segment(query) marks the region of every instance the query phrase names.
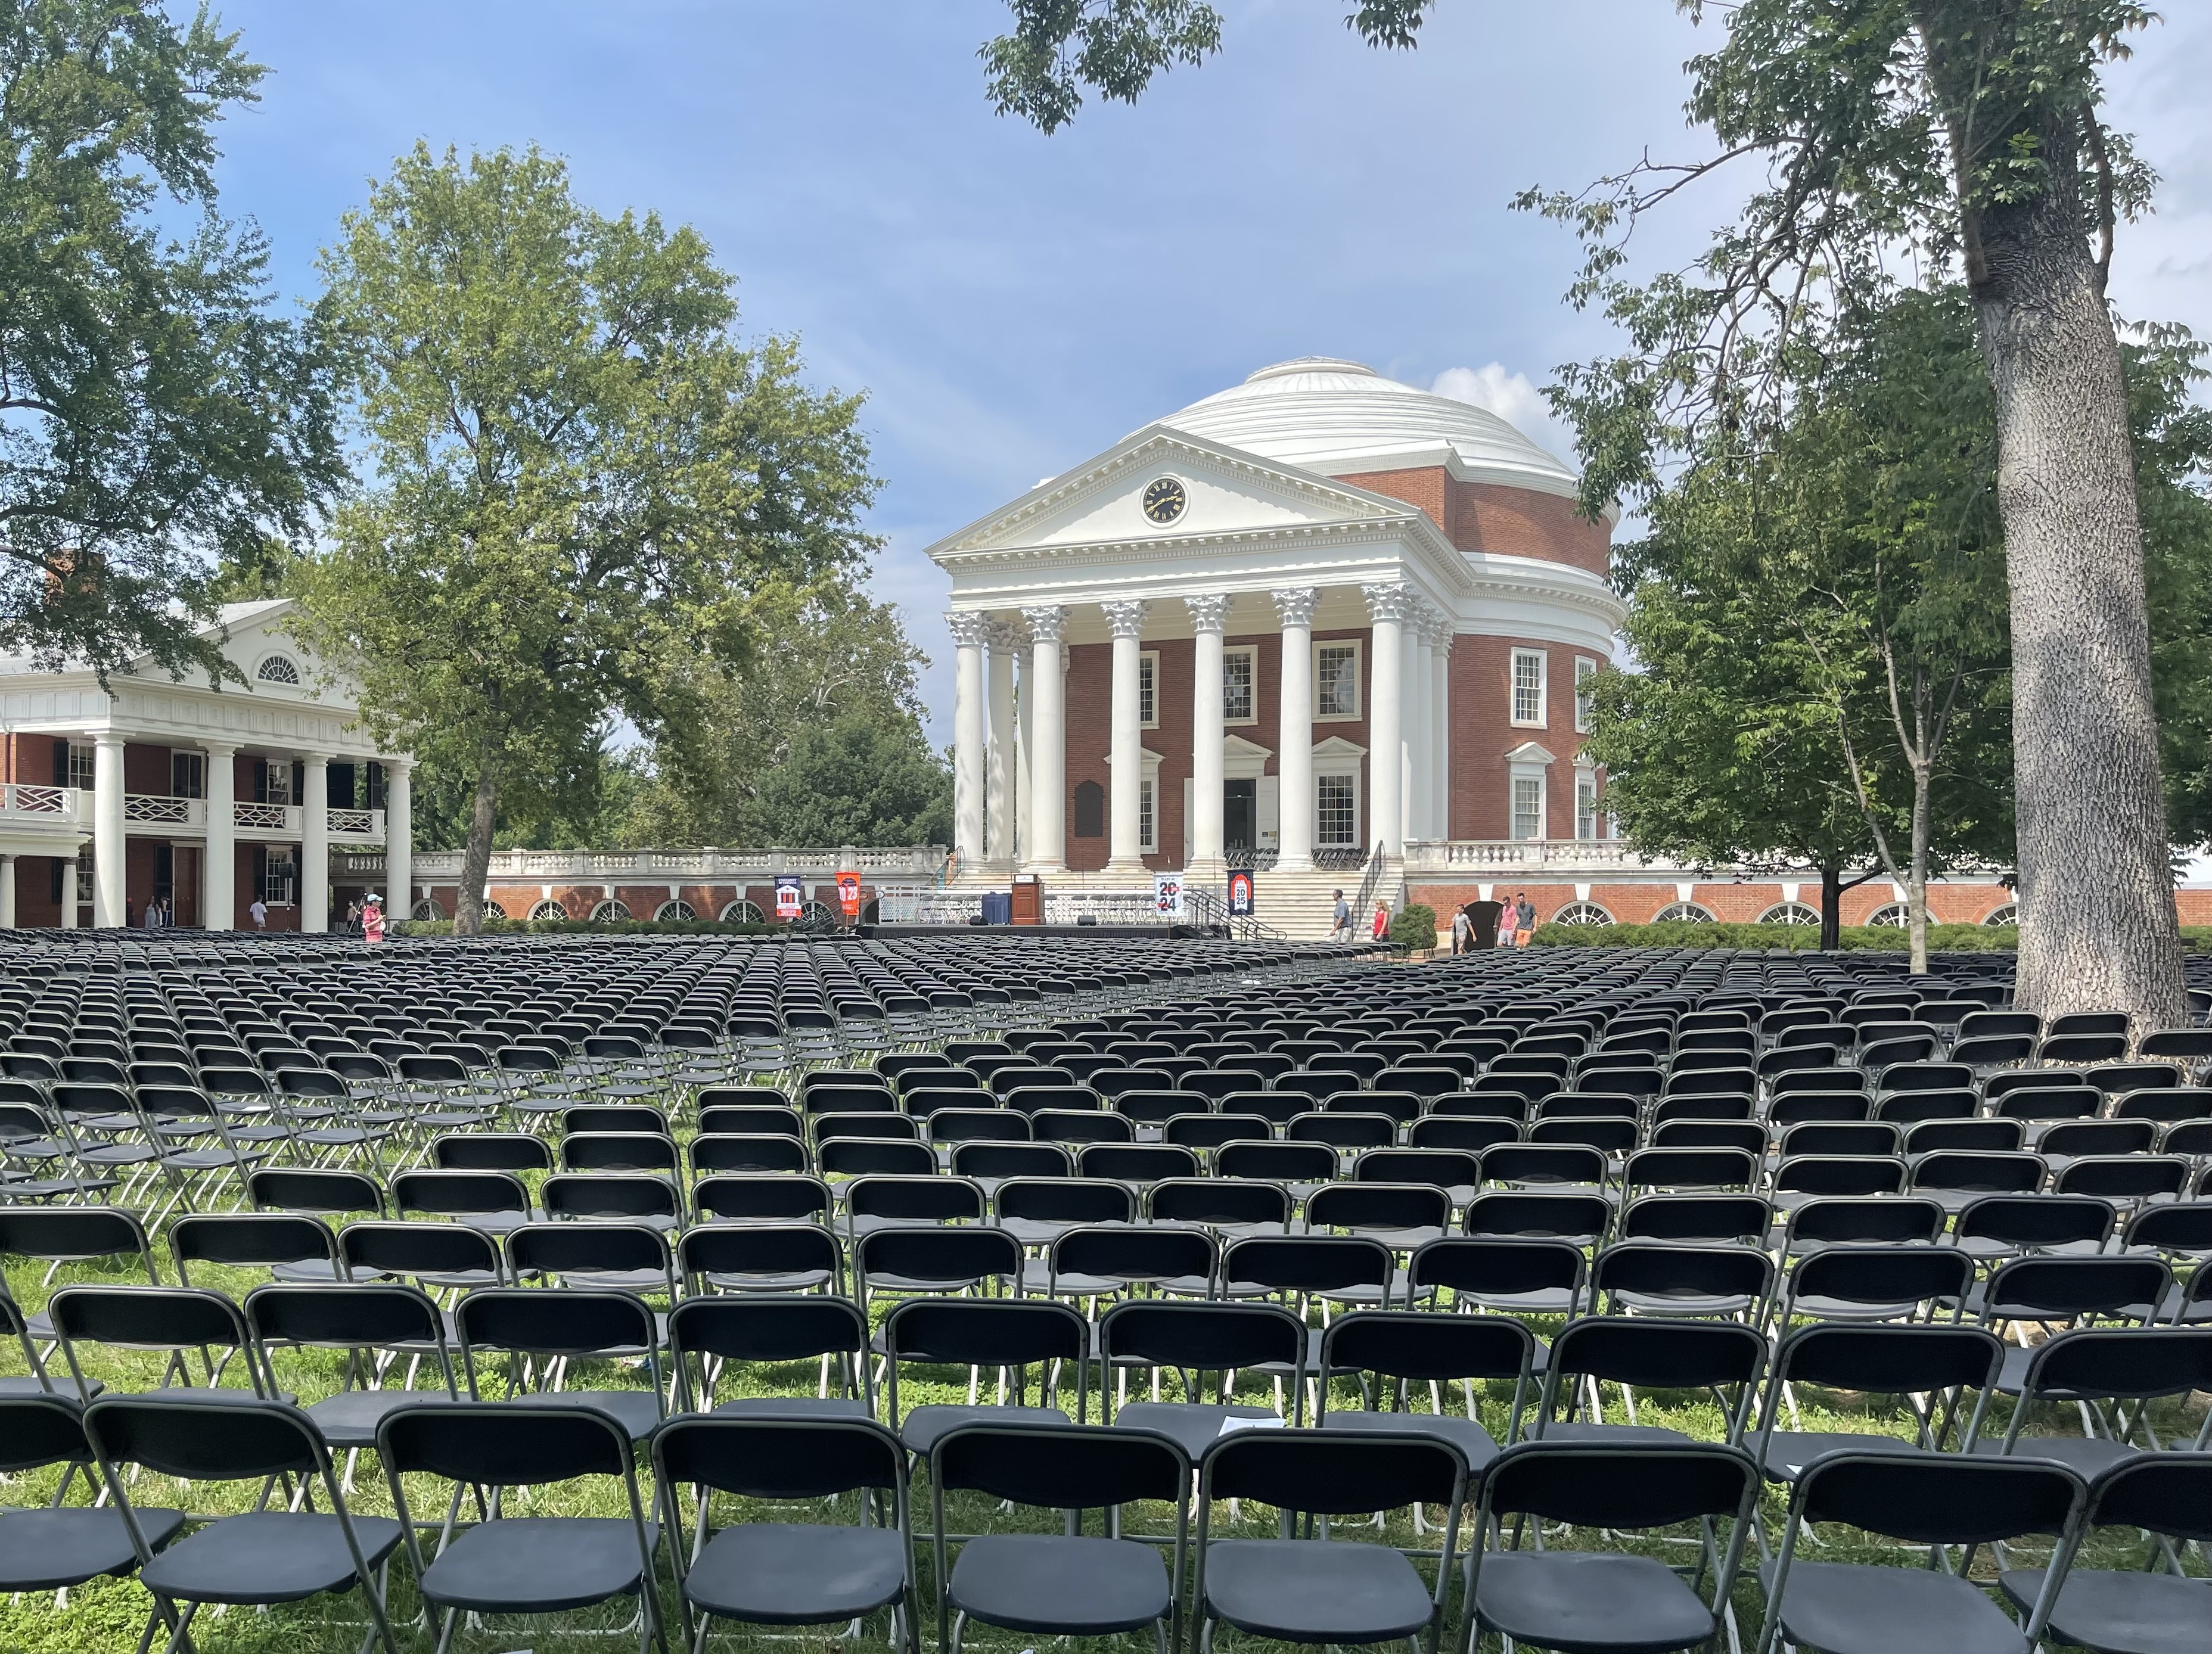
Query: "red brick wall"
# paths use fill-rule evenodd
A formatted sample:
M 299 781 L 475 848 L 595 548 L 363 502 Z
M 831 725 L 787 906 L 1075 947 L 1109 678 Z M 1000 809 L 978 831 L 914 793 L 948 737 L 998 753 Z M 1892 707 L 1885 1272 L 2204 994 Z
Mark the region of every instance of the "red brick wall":
M 1560 643 L 1462 634 L 1453 643 L 1449 678 L 1453 757 L 1449 834 L 1455 839 L 1499 840 L 1510 835 L 1510 800 L 1504 753 L 1532 740 L 1553 756 L 1547 788 L 1547 837 L 1574 837 L 1575 761 L 1583 740 L 1574 730 L 1574 669 L 1577 658 L 1605 659 Z M 1510 722 L 1510 656 L 1516 648 L 1540 648 L 1547 653 L 1547 724 L 1540 729 Z
M 1723 922 L 1749 923 L 1785 899 L 1779 883 L 1693 883 L 1691 898 Z M 1987 884 L 1949 883 L 1930 886 L 1930 915 L 1939 923 L 1980 924 L 1991 912 L 2014 901 L 2014 893 L 1993 881 Z M 1679 899 L 1673 884 L 1599 885 L 1592 885 L 1589 899 L 1623 923 L 1648 923 Z M 1501 879 L 1492 883 L 1492 897 L 1502 900 L 1526 891 L 1542 921 L 1577 900 L 1573 885 L 1522 883 Z M 1879 880 L 1844 893 L 1841 918 L 1845 925 L 1863 925 L 1875 911 L 1895 900 L 1887 880 Z M 1480 897 L 1475 882 L 1411 885 L 1410 900 L 1431 905 L 1441 915 Z M 2212 897 L 2212 891 L 2180 893 L 2184 922 L 2212 922 L 2212 899 L 2203 901 L 2205 920 L 2191 920 L 2191 897 Z M 1820 901 L 1817 879 L 1799 882 L 1797 901 L 1817 909 Z
M 1413 504 L 1430 517 L 1460 550 L 1529 557 L 1565 563 L 1602 575 L 1607 569 L 1609 530 L 1606 524 L 1583 519 L 1573 499 L 1501 484 L 1459 482 L 1440 466 L 1345 475 L 1340 481 Z

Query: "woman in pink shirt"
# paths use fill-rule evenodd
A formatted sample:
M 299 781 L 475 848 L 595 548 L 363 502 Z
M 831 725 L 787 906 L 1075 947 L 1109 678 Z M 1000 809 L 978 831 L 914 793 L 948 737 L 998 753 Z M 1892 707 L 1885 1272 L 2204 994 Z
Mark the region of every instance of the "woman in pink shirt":
M 362 917 L 362 931 L 365 940 L 372 944 L 380 943 L 384 939 L 385 921 L 380 898 L 373 894 L 367 898 Z

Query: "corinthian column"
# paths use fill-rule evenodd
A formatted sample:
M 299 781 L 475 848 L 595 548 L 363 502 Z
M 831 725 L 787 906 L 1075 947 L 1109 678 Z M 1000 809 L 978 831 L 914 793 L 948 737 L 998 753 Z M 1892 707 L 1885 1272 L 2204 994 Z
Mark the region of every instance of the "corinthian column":
M 1031 637 L 1031 662 L 1027 682 L 1034 710 L 1028 727 L 1033 741 L 1030 768 L 1031 781 L 1028 867 L 1042 875 L 1066 872 L 1064 684 L 1060 656 L 1066 610 L 1056 605 L 1027 607 L 1022 612 Z
M 954 844 L 963 872 L 974 869 L 986 856 L 986 719 L 983 649 L 988 629 L 988 617 L 975 612 L 951 611 L 945 617 L 956 642 Z
M 1014 660 L 1026 640 L 1018 629 L 1001 622 L 993 623 L 988 633 L 988 752 L 987 795 L 987 851 L 992 865 L 1012 867 L 1014 854 L 1014 821 L 1016 806 Z
M 1404 841 L 1401 781 L 1404 762 L 1403 701 L 1405 671 L 1404 628 L 1412 616 L 1414 594 L 1409 587 L 1395 582 L 1365 585 L 1361 588 L 1370 616 L 1372 644 L 1370 672 L 1372 703 L 1369 721 L 1370 837 L 1376 841 L 1387 856 L 1402 855 Z
M 1281 626 L 1278 749 L 1279 807 L 1278 870 L 1286 872 L 1311 870 L 1316 808 L 1312 752 L 1314 698 L 1311 626 L 1318 594 L 1315 587 L 1295 587 L 1271 593 Z
M 1133 874 L 1144 870 L 1140 846 L 1140 786 L 1143 765 L 1141 737 L 1140 654 L 1141 635 L 1149 603 L 1127 599 L 1102 605 L 1112 633 L 1110 785 L 1109 869 Z
M 1224 753 L 1223 641 L 1231 598 L 1218 594 L 1183 598 L 1194 634 L 1191 864 L 1187 871 L 1194 879 L 1216 880 L 1225 877 L 1224 772 Z

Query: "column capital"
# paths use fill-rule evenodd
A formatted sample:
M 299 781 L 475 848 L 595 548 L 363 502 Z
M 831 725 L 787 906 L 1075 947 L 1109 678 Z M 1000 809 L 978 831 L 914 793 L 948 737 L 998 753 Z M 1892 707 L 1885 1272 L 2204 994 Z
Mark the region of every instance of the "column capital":
M 120 732 L 111 729 L 94 732 L 93 738 L 95 747 L 121 748 L 126 745 L 126 737 Z
M 1020 612 L 1030 635 L 1032 644 L 1058 645 L 1064 636 L 1067 611 L 1064 606 L 1054 605 L 1024 606 Z
M 1196 595 L 1187 595 L 1182 599 L 1194 633 L 1217 633 L 1224 632 L 1233 598 L 1225 593 Z
M 296 761 L 307 765 L 318 765 L 327 766 L 332 760 L 332 754 L 327 751 L 301 750 L 295 752 Z
M 1307 587 L 1278 589 L 1271 592 L 1270 596 L 1278 612 L 1279 623 L 1285 627 L 1310 627 L 1319 597 L 1318 588 Z
M 991 623 L 988 615 L 978 611 L 951 611 L 945 612 L 945 618 L 957 646 L 963 648 L 981 648 L 988 642 Z
M 1363 584 L 1360 589 L 1371 620 L 1376 623 L 1389 622 L 1402 623 L 1418 618 L 1419 594 L 1410 587 L 1400 581 Z
M 240 749 L 240 743 L 234 741 L 203 739 L 197 742 L 198 748 L 211 757 L 234 757 Z
M 392 757 L 380 757 L 370 761 L 376 763 L 386 770 L 387 775 L 404 774 L 410 770 L 415 762 L 410 755 Z
M 988 646 L 994 654 L 1016 654 L 1030 646 L 1030 639 L 1028 627 L 1020 620 L 994 619 L 990 623 L 988 636 Z
M 1117 638 L 1139 638 L 1151 606 L 1150 601 L 1131 599 L 1108 600 L 1100 605 L 1106 617 L 1114 636 Z

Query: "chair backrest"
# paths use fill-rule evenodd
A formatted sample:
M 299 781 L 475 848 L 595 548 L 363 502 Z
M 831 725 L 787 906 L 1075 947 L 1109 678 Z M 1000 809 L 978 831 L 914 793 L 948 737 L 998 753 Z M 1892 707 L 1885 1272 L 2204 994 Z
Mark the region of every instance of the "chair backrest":
M 520 1177 L 508 1171 L 411 1171 L 397 1174 L 392 1182 L 394 1203 L 401 1212 L 421 1211 L 441 1216 L 465 1216 L 527 1212 L 531 1199 Z
M 1201 1499 L 1246 1499 L 1302 1514 L 1339 1516 L 1389 1510 L 1416 1504 L 1443 1505 L 1455 1514 L 1464 1500 L 1469 1475 L 1467 1462 L 1457 1445 L 1441 1437 L 1364 1432 L 1353 1435 L 1316 1430 L 1241 1431 L 1219 1438 L 1207 1451 L 1200 1466 Z
M 683 1213 L 681 1192 L 672 1177 L 653 1173 L 567 1172 L 550 1175 L 540 1188 L 546 1213 L 551 1217 L 600 1219 L 677 1219 Z
M 702 1486 L 740 1497 L 780 1501 L 813 1500 L 862 1489 L 889 1491 L 902 1497 L 906 1485 L 905 1452 L 896 1437 L 872 1419 L 720 1416 L 673 1419 L 655 1434 L 653 1451 L 657 1482 L 662 1486 Z
M 328 1349 L 409 1349 L 415 1354 L 428 1350 L 449 1395 L 455 1391 L 441 1316 L 434 1303 L 418 1288 L 388 1282 L 331 1286 L 276 1282 L 261 1285 L 248 1294 L 243 1306 L 244 1317 L 273 1389 L 276 1383 L 267 1363 L 271 1347 L 284 1345 Z
M 1684 1321 L 1652 1317 L 1589 1317 L 1570 1322 L 1554 1341 L 1536 1434 L 1541 1435 L 1542 1421 L 1554 1418 L 1561 1393 L 1571 1394 L 1573 1379 L 1586 1377 L 1642 1388 L 1686 1389 L 1740 1387 L 1741 1393 L 1731 1413 L 1727 1435 L 1731 1441 L 1741 1434 L 1751 1390 L 1765 1365 L 1768 1350 L 1763 1335 L 1750 1327 L 1730 1321 Z
M 1788 1401 L 1784 1388 L 1794 1381 L 1875 1395 L 1900 1396 L 1960 1389 L 1978 1392 L 1966 1420 L 1960 1446 L 1970 1445 L 1978 1433 L 1989 1396 L 2001 1375 L 2004 1354 L 2003 1343 L 1985 1329 L 1969 1326 L 1857 1325 L 1827 1323 L 1802 1327 L 1783 1340 L 1774 1357 L 1760 1423 L 1760 1441 L 1771 1435 Z
M 2026 1398 L 2051 1394 L 2111 1399 L 2135 1399 L 2184 1395 L 2193 1389 L 2212 1389 L 2212 1326 L 2148 1329 L 2079 1329 L 2059 1333 L 2037 1347 L 2030 1357 L 2023 1383 L 2023 1405 L 2015 1411 L 2013 1438 L 2028 1414 Z
M 762 1221 L 789 1221 L 827 1217 L 832 1205 L 829 1188 L 819 1177 L 795 1175 L 732 1175 L 702 1177 L 693 1187 L 693 1202 L 702 1219 Z
M 944 1177 L 903 1177 L 872 1176 L 856 1178 L 845 1188 L 847 1207 L 853 1216 L 927 1222 L 980 1221 L 985 1215 L 987 1202 L 981 1187 L 964 1179 Z
M 483 1275 L 490 1281 L 504 1278 L 496 1238 L 487 1232 L 460 1223 L 372 1221 L 349 1224 L 339 1231 L 338 1243 L 343 1264 L 349 1277 L 390 1274 L 434 1277 Z
M 1201 1229 L 1125 1225 L 1073 1227 L 1056 1237 L 1050 1249 L 1051 1275 L 1080 1275 L 1133 1284 L 1177 1280 L 1213 1280 L 1220 1255 L 1214 1237 Z
M 480 1487 L 530 1487 L 598 1475 L 629 1477 L 633 1462 L 629 1438 L 611 1416 L 585 1406 L 567 1407 L 475 1402 L 459 1406 L 404 1407 L 386 1416 L 378 1427 L 378 1449 L 404 1517 L 405 1505 L 398 1480 L 404 1475 L 428 1475 Z
M 1266 1181 L 1234 1181 L 1222 1177 L 1166 1179 L 1153 1185 L 1147 1193 L 1146 1210 L 1154 1221 L 1211 1224 L 1288 1224 L 1293 1206 L 1287 1189 Z
M 1406 1381 L 1510 1378 L 1516 1381 L 1515 1414 L 1534 1357 L 1534 1336 L 1522 1321 L 1504 1316 L 1442 1315 L 1424 1311 L 1359 1311 L 1335 1319 L 1322 1335 L 1320 1357 L 1323 1404 L 1330 1372 L 1369 1371 Z
M 84 1433 L 82 1403 L 56 1394 L 0 1395 L 0 1474 L 15 1475 L 58 1463 L 82 1465 L 88 1462 L 92 1452 Z
M 100 1397 L 84 1409 L 85 1437 L 107 1466 L 139 1465 L 160 1475 L 192 1481 L 238 1481 L 288 1475 L 328 1475 L 328 1457 L 316 1426 L 299 1409 L 271 1400 L 228 1404 L 201 1400 L 167 1398 L 155 1393 Z
M 465 1359 L 471 1360 L 473 1393 L 472 1356 L 477 1349 L 490 1349 L 539 1356 L 587 1356 L 617 1350 L 643 1353 L 650 1362 L 659 1342 L 653 1315 L 641 1299 L 627 1292 L 572 1287 L 556 1292 L 534 1288 L 491 1287 L 466 1293 L 455 1310 L 454 1319 Z
M 1984 1289 L 1984 1320 L 1990 1322 L 2025 1319 L 2055 1321 L 2090 1315 L 2137 1315 L 2147 1321 L 2155 1317 L 2172 1276 L 2164 1261 L 2153 1257 L 2087 1256 L 2032 1256 L 2013 1259 L 2002 1265 L 1989 1280 Z
M 1525 1516 L 1590 1528 L 1642 1530 L 1706 1518 L 1736 1517 L 1739 1526 L 1729 1554 L 1740 1554 L 1744 1526 L 1762 1482 L 1757 1465 L 1741 1448 L 1713 1444 L 1632 1444 L 1600 1445 L 1538 1439 L 1510 1446 L 1490 1465 L 1483 1478 L 1482 1501 L 1486 1517 Z
M 137 1215 L 117 1207 L 17 1206 L 0 1208 L 0 1256 L 12 1255 L 52 1262 L 128 1256 L 139 1258 L 150 1281 L 158 1282 L 159 1277 L 144 1227 Z
M 1100 1356 L 1107 1361 L 1122 1360 L 1202 1371 L 1275 1365 L 1302 1371 L 1306 1353 L 1306 1328 L 1300 1317 L 1279 1305 L 1257 1303 L 1219 1303 L 1137 1300 L 1117 1304 L 1099 1320 L 1097 1336 Z
M 1259 1286 L 1288 1294 L 1324 1296 L 1355 1290 L 1373 1290 L 1388 1297 L 1394 1282 L 1394 1258 L 1389 1245 L 1370 1237 L 1303 1236 L 1251 1237 L 1233 1241 L 1224 1252 L 1220 1275 L 1225 1287 Z
M 48 1311 L 73 1375 L 82 1391 L 86 1383 L 76 1347 L 83 1343 L 178 1350 L 194 1348 L 244 1351 L 250 1347 L 249 1333 L 237 1304 L 222 1293 L 179 1286 L 64 1286 L 49 1299 Z M 249 1389 L 262 1394 L 261 1377 L 250 1359 L 245 1364 Z
M 2098 1476 L 2091 1488 L 2087 1518 L 2091 1524 L 2140 1529 L 2184 1542 L 2212 1543 L 2212 1459 L 2199 1450 L 2142 1453 L 2124 1459 Z
M 506 1238 L 512 1276 L 517 1280 L 534 1272 L 554 1275 L 599 1272 L 657 1272 L 666 1280 L 672 1295 L 675 1290 L 673 1260 L 666 1235 L 652 1225 L 615 1221 L 529 1224 L 509 1231 Z
M 257 1168 L 247 1174 L 247 1190 L 253 1205 L 301 1213 L 335 1215 L 366 1213 L 381 1217 L 386 1209 L 383 1186 L 367 1174 L 332 1168 Z
M 939 1286 L 951 1291 L 989 1278 L 1019 1280 L 1022 1245 L 1011 1233 L 981 1226 L 939 1227 L 915 1225 L 878 1229 L 860 1235 L 854 1247 L 854 1263 L 864 1291 L 873 1288 L 872 1277 L 896 1277 L 902 1280 L 901 1290 L 910 1290 L 906 1282 L 924 1282 L 923 1291 Z
M 311 1262 L 335 1262 L 338 1254 L 332 1231 L 315 1218 L 288 1213 L 252 1213 L 224 1214 L 185 1213 L 174 1219 L 168 1239 L 180 1280 L 188 1286 L 188 1265 L 195 1261 L 240 1267 L 269 1267 Z
M 1796 1311 L 1799 1299 L 1832 1299 L 1860 1305 L 1917 1304 L 1945 1299 L 1960 1305 L 1972 1287 L 1976 1272 L 1973 1254 L 1955 1246 L 1906 1242 L 1887 1244 L 1838 1244 L 1803 1256 L 1791 1271 L 1783 1312 L 1784 1318 Z
M 1023 1505 L 1062 1511 L 1113 1506 L 1140 1500 L 1182 1500 L 1190 1485 L 1192 1465 L 1182 1445 L 1164 1434 L 1121 1427 L 1021 1425 L 978 1421 L 946 1432 L 936 1439 L 929 1456 L 941 1534 L 943 1489 L 969 1491 Z
M 1748 1298 L 1753 1308 L 1762 1308 L 1772 1283 L 1773 1264 L 1764 1250 L 1740 1245 L 1692 1244 L 1673 1241 L 1625 1239 L 1599 1252 L 1592 1273 L 1592 1292 L 1599 1302 L 1626 1293 L 1660 1298 Z
M 1793 1508 L 1794 1522 L 1839 1523 L 1907 1543 L 1940 1545 L 1990 1543 L 2033 1535 L 2054 1535 L 2069 1533 L 2086 1503 L 2087 1491 L 2080 1476 L 2065 1465 L 2045 1460 L 1972 1455 L 1913 1455 L 1846 1450 L 1818 1458 L 1802 1475 Z

